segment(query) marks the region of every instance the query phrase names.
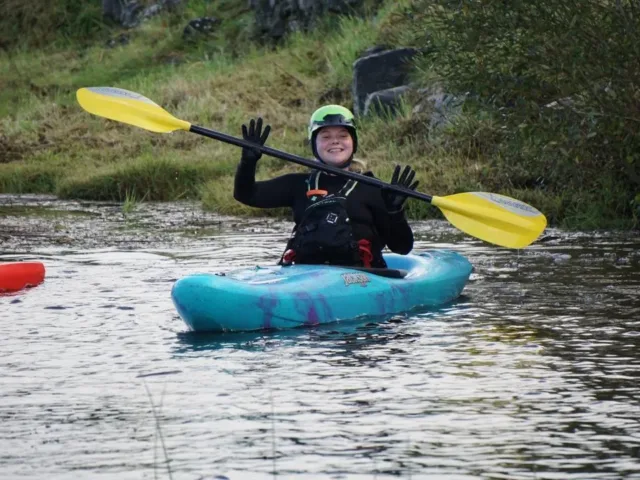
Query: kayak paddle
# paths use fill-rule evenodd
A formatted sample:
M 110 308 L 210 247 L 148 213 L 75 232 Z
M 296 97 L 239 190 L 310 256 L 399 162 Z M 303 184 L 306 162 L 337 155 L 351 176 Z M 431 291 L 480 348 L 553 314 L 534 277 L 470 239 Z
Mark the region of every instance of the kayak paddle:
M 77 90 L 77 100 L 84 109 L 92 114 L 136 126 L 156 133 L 167 133 L 177 130 L 184 130 L 235 145 L 259 150 L 265 154 L 311 168 L 328 172 L 381 188 L 402 193 L 410 197 L 425 201 L 439 208 L 450 223 L 465 233 L 493 244 L 510 248 L 524 248 L 536 240 L 546 227 L 547 221 L 543 214 L 528 204 L 506 196 L 492 193 L 478 192 L 462 193 L 441 197 L 428 195 L 399 186 L 390 184 L 377 179 L 301 157 L 198 126 L 177 118 L 149 99 L 137 93 L 113 87 L 88 87 Z

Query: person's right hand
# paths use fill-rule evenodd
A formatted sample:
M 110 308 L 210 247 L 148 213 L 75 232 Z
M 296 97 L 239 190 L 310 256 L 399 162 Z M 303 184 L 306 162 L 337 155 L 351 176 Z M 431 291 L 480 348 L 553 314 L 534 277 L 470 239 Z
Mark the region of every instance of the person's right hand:
M 261 146 L 265 144 L 271 129 L 270 125 L 266 125 L 263 132 L 262 125 L 263 127 L 263 121 L 261 117 L 257 117 L 257 121 L 252 118 L 249 123 L 249 127 L 243 124 L 242 127 L 242 133 L 244 140 Z M 249 161 L 255 163 L 261 158 L 262 152 L 258 149 L 248 148 L 244 147 L 242 151 L 242 160 Z

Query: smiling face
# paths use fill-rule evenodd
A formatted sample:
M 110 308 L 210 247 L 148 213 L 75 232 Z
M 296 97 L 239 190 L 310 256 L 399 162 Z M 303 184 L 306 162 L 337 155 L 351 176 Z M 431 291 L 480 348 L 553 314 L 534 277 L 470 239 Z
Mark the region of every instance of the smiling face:
M 323 162 L 332 166 L 339 167 L 346 163 L 351 157 L 353 153 L 353 140 L 347 128 L 339 126 L 328 126 L 323 128 L 317 133 L 316 140 L 316 147 L 318 155 Z

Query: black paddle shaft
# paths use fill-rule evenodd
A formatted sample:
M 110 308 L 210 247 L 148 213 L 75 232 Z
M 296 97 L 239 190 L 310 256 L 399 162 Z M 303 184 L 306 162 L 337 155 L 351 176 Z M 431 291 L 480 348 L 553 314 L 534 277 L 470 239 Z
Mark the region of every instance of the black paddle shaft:
M 432 196 L 409 189 L 387 183 L 378 179 L 328 165 L 317 161 L 304 158 L 268 147 L 259 145 L 242 139 L 194 125 L 191 125 L 190 130 L 191 132 L 241 147 L 257 149 L 267 155 L 285 160 L 314 169 L 320 170 L 349 178 L 365 184 L 404 194 L 409 197 L 419 199 L 431 203 Z

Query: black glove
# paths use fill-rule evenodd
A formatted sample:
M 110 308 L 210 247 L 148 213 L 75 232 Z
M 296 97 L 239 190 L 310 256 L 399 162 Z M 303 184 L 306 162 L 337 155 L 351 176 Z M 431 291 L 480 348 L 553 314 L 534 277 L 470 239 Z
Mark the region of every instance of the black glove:
M 419 181 L 412 182 L 415 176 L 415 172 L 408 164 L 404 169 L 400 176 L 400 166 L 396 165 L 391 181 L 391 185 L 395 185 L 413 190 L 415 190 L 419 183 Z M 389 213 L 397 213 L 402 211 L 404 202 L 406 201 L 408 197 L 401 193 L 395 191 L 383 189 L 382 194 L 385 205 Z
M 262 130 L 263 121 L 261 117 L 258 117 L 256 122 L 254 119 L 250 119 L 249 127 L 243 124 L 242 127 L 242 133 L 244 140 L 260 145 L 264 145 L 270 132 L 271 127 L 268 125 Z M 262 153 L 259 149 L 243 148 L 242 153 L 242 160 L 255 163 L 261 158 Z

